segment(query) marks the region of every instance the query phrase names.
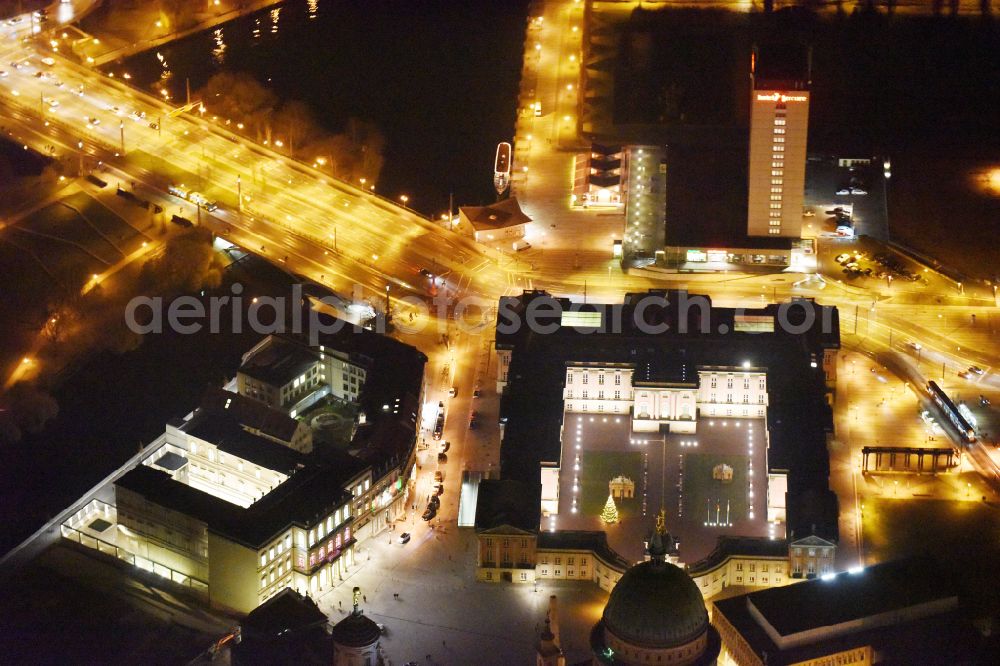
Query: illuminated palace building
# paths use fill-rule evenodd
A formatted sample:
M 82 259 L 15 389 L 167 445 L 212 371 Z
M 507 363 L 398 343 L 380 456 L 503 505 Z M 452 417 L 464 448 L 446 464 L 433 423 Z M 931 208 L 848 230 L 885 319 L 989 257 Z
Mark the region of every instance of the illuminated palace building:
M 355 544 L 388 527 L 389 523 L 405 511 L 405 496 L 415 473 L 414 449 L 425 356 L 408 346 L 367 332 L 351 333 L 313 348 L 294 337 L 268 337 L 244 357 L 238 376 L 224 388 L 212 388 L 195 411 L 168 423 L 164 434 L 147 447 L 114 481 L 111 502 L 94 500 L 63 524 L 63 536 L 205 594 L 213 605 L 246 613 L 287 588 L 315 596 L 341 583 L 355 566 Z M 359 414 L 333 442 L 324 419 L 338 409 Z
M 540 518 L 534 575 L 543 578 L 581 574 L 609 589 L 624 569 L 613 560 L 618 552 L 628 563 L 642 560 L 650 524 L 660 513 L 674 543 L 670 561 L 685 563 L 707 597 L 732 584 L 768 586 L 819 575 L 831 569 L 837 538 L 837 500 L 829 489 L 826 438 L 832 427 L 826 394 L 832 389 L 839 338 L 836 310 L 806 300 L 749 310 L 713 307 L 706 297 L 662 291 L 627 295 L 623 304 L 574 304 L 538 291 L 500 300 L 497 340 L 502 431 L 501 478 L 540 488 L 537 514 Z M 581 545 L 604 541 L 581 535 L 605 532 L 611 555 Z M 484 537 L 504 533 L 495 522 L 481 525 Z M 520 520 L 518 534 L 523 539 L 527 520 Z

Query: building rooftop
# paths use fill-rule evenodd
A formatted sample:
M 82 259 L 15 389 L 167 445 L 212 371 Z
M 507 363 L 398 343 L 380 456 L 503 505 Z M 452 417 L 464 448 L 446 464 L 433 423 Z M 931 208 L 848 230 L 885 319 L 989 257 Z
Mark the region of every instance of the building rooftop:
M 827 579 L 813 580 L 799 584 L 762 590 L 747 595 L 746 600 L 780 636 L 785 637 L 823 627 L 831 627 L 902 610 L 914 606 L 944 599 L 957 599 L 958 593 L 950 575 L 932 559 L 923 557 L 893 561 L 867 567 L 856 573 L 839 573 Z
M 286 588 L 249 613 L 241 625 L 241 641 L 233 647 L 233 663 L 237 665 L 268 665 L 280 663 L 315 664 L 333 662 L 332 643 L 327 631 L 328 619 L 311 598 L 301 595 L 291 588 Z
M 788 559 L 788 541 L 783 539 L 771 539 L 763 537 L 752 537 L 724 535 L 719 537 L 716 548 L 704 558 L 687 566 L 690 575 L 694 576 L 706 571 L 710 571 L 724 562 L 728 558 L 734 555 L 749 557 L 770 557 Z
M 294 523 L 304 528 L 348 501 L 352 494 L 344 488 L 344 483 L 366 466 L 363 462 L 344 454 L 340 466 L 329 461 L 310 466 L 295 473 L 258 501 L 246 508 L 233 504 L 174 479 L 166 472 L 144 465 L 139 465 L 118 479 L 114 485 L 136 492 L 157 505 L 183 513 L 206 524 L 209 530 L 255 549 L 263 546 Z
M 268 344 L 255 352 L 248 353 L 238 372 L 247 376 L 277 387 L 284 386 L 303 374 L 318 361 L 318 354 L 307 347 L 284 337 L 273 336 Z
M 378 624 L 366 616 L 361 610 L 357 608 L 332 627 L 331 638 L 335 643 L 343 646 L 359 648 L 374 644 L 381 634 Z
M 809 48 L 803 44 L 789 41 L 766 41 L 758 44 L 755 49 L 754 64 L 754 80 L 756 89 L 806 89 L 811 79 Z
M 678 292 L 655 291 L 650 294 L 627 294 L 623 303 L 583 305 L 536 291 L 500 300 L 496 349 L 513 351 L 508 380 L 502 396 L 500 417 L 504 425 L 501 459 L 502 476 L 537 484 L 542 462 L 559 464 L 564 411 L 563 392 L 567 365 L 580 363 L 650 365 L 667 358 L 678 367 L 742 367 L 745 362 L 766 370 L 768 390 L 769 468 L 789 472 L 789 506 L 797 494 L 813 488 L 826 492 L 829 466 L 825 436 L 832 423 L 821 369 L 810 366 L 827 349 L 839 349 L 839 322 L 836 308 L 821 308 L 812 326 L 799 333 L 779 326 L 779 305 L 743 310 L 715 307 L 681 309 L 681 304 L 696 297 Z M 598 327 L 561 326 L 562 312 L 572 309 L 597 314 Z M 534 305 L 539 325 L 557 325 L 553 332 L 544 335 L 523 324 L 528 304 L 546 298 Z M 811 525 L 828 519 L 804 511 L 800 521 Z M 642 323 L 667 325 L 668 330 L 655 332 L 636 323 L 637 312 Z M 655 303 L 646 308 L 643 299 L 649 296 L 670 301 L 668 306 Z M 748 325 L 762 321 L 775 323 L 770 333 Z M 801 308 L 785 308 L 791 322 L 800 320 Z
M 853 573 L 842 573 L 829 578 L 763 590 L 715 602 L 715 611 L 736 629 L 754 652 L 770 664 L 792 664 L 870 644 L 881 656 L 883 663 L 980 663 L 967 658 L 978 648 L 979 639 L 958 608 L 958 591 L 948 570 L 927 557 L 918 557 L 875 565 Z
M 529 532 L 538 532 L 540 520 L 540 483 L 530 484 L 512 480 L 483 479 L 479 485 L 475 523 L 476 532 L 504 526 L 509 526 Z
M 285 442 L 291 442 L 300 423 L 283 411 L 269 406 L 261 402 L 234 392 L 213 386 L 206 391 L 201 403 L 201 409 L 215 414 L 229 413 L 244 427 L 257 431 L 266 436 Z
M 191 419 L 185 422 L 180 428 L 183 432 L 215 445 L 220 450 L 262 467 L 287 474 L 291 473 L 302 466 L 306 459 L 303 455 L 283 445 L 247 431 L 241 424 L 237 414 L 224 411 L 208 411 L 200 409 L 195 411 Z
M 593 530 L 559 530 L 554 532 L 548 531 L 543 531 L 538 534 L 537 549 L 572 550 L 585 550 L 592 551 L 610 564 L 616 565 L 623 569 L 629 566 L 629 562 L 615 551 L 608 545 L 606 532 Z
M 487 206 L 465 206 L 460 208 L 460 212 L 466 216 L 476 231 L 493 230 L 528 223 L 532 219 L 522 211 L 516 199 L 512 197 Z

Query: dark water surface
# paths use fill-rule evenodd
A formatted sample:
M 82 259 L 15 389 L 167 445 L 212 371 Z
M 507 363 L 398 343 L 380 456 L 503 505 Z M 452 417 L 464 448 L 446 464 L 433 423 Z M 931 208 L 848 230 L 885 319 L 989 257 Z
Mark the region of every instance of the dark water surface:
M 283 98 L 307 101 L 330 132 L 339 132 L 349 116 L 371 121 L 386 135 L 385 163 L 377 190 L 387 197 L 409 196 L 409 206 L 431 215 L 447 209 L 449 193 L 454 192 L 456 205 L 493 202 L 492 163 L 497 142 L 512 139 L 527 7 L 527 0 L 292 0 L 159 49 L 173 75 L 169 85 L 173 99 L 183 100 L 186 77 L 195 91 L 220 69 L 248 72 Z M 128 70 L 134 82 L 146 89 L 158 80 L 163 68 L 154 51 L 138 55 L 109 70 Z

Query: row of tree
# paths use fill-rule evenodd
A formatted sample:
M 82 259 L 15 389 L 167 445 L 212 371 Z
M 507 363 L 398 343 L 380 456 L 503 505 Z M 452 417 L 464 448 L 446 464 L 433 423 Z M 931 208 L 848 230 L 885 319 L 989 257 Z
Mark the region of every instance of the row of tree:
M 361 178 L 368 184 L 375 185 L 382 167 L 385 138 L 376 126 L 369 122 L 351 118 L 347 122 L 342 133 L 332 134 L 320 123 L 312 109 L 306 103 L 296 100 L 281 102 L 275 94 L 246 73 L 224 71 L 213 75 L 199 93 L 202 102 L 210 112 L 235 124 L 239 123 L 258 140 L 282 149 L 294 158 L 316 164 L 336 177 L 351 182 L 360 182 Z

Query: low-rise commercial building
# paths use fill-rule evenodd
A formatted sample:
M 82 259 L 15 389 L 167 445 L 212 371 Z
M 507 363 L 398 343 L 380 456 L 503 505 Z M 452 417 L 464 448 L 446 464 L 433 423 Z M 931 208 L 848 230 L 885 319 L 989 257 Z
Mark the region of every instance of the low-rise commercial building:
M 211 388 L 196 411 L 168 423 L 164 434 L 146 448 L 140 463 L 114 481 L 115 506 L 96 501 L 64 524 L 63 536 L 207 594 L 212 604 L 246 613 L 289 587 L 301 594 L 314 594 L 339 584 L 354 566 L 354 544 L 382 530 L 406 510 L 406 498 L 416 474 L 415 446 L 426 357 L 415 349 L 374 333 L 352 331 L 328 338 L 312 350 L 296 339 L 268 338 L 244 359 L 243 369 L 253 368 L 243 379 L 270 377 L 267 396 L 281 395 L 273 406 L 249 396 Z M 308 426 L 292 413 L 315 393 L 332 394 L 326 376 L 332 359 L 363 359 L 368 369 L 357 383 L 359 417 L 346 448 L 314 443 Z M 306 384 L 284 381 L 296 372 L 307 377 Z

